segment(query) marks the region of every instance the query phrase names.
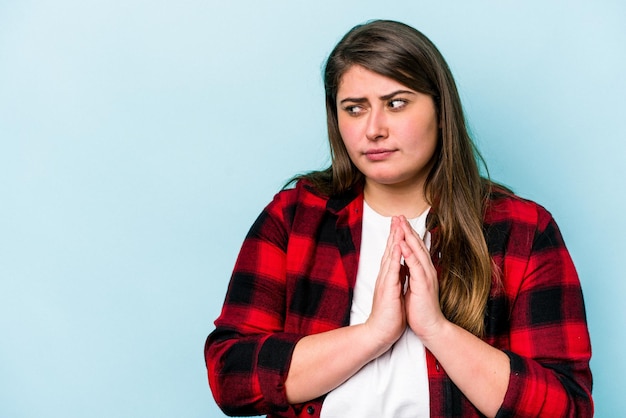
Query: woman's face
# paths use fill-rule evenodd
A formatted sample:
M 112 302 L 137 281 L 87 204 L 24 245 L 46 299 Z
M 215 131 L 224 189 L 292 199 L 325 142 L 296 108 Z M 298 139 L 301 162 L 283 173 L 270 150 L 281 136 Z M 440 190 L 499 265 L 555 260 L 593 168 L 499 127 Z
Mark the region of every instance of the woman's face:
M 432 166 L 433 158 L 437 145 L 439 124 L 434 102 L 431 96 L 413 90 L 392 79 L 366 69 L 355 64 L 345 72 L 340 81 L 337 97 L 338 124 L 340 133 L 351 160 L 366 178 L 366 185 L 374 183 L 381 185 L 415 188 L 422 187 Z

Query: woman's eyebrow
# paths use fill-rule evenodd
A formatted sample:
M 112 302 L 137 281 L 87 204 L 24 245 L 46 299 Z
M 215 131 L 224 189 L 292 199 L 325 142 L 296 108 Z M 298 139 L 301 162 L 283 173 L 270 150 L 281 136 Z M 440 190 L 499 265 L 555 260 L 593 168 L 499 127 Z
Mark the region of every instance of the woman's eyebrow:
M 407 90 L 398 90 L 396 91 L 391 93 L 380 97 L 380 101 L 381 100 L 385 101 L 390 99 L 399 94 L 409 94 L 413 95 L 417 94 L 413 91 Z
M 416 93 L 412 91 L 408 90 L 398 90 L 393 92 L 379 97 L 380 100 L 385 101 L 390 99 L 394 97 L 399 94 L 408 94 L 415 95 Z M 340 101 L 340 105 L 346 102 L 357 103 L 362 103 L 367 102 L 368 99 L 364 98 L 355 98 L 349 97 Z
M 340 101 L 340 104 L 347 103 L 345 102 L 358 103 L 362 103 L 367 102 L 367 99 L 365 98 L 352 98 L 348 97 Z

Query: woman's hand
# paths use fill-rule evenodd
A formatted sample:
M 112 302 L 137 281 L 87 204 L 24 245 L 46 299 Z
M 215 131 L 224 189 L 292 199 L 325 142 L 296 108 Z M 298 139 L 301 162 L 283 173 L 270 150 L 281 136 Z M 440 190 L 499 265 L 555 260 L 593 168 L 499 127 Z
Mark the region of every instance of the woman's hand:
M 431 259 L 430 253 L 424 242 L 413 229 L 405 217 L 401 215 L 399 222 L 404 239 L 399 243 L 404 260 L 409 272 L 409 282 L 405 298 L 407 322 L 413 331 L 420 339 L 425 340 L 436 334 L 447 321 L 440 308 L 439 299 L 439 291 L 437 273 Z
M 405 270 L 401 265 L 401 246 L 405 233 L 398 218 L 392 218 L 390 233 L 382 260 L 374 291 L 372 310 L 365 324 L 372 338 L 380 344 L 380 354 L 388 350 L 400 337 L 406 328 L 405 303 L 403 293 L 403 289 L 406 278 Z

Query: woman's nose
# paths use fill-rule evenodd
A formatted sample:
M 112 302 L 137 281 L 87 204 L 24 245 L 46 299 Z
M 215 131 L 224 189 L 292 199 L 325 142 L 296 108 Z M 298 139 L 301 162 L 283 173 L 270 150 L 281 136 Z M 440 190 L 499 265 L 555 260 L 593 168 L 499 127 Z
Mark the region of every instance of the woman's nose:
M 366 131 L 366 135 L 368 139 L 374 141 L 386 138 L 388 135 L 388 124 L 387 117 L 385 114 L 384 109 L 380 109 L 372 108 L 368 117 Z

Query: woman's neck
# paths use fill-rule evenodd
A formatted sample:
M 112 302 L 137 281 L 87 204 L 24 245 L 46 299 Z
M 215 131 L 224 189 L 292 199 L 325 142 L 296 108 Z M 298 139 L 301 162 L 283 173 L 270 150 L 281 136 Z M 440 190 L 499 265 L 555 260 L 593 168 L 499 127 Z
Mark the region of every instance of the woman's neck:
M 423 186 L 415 187 L 398 187 L 368 182 L 366 181 L 364 189 L 364 199 L 373 210 L 384 216 L 396 216 L 403 215 L 409 219 L 417 217 L 425 211 L 429 206 L 425 199 Z

